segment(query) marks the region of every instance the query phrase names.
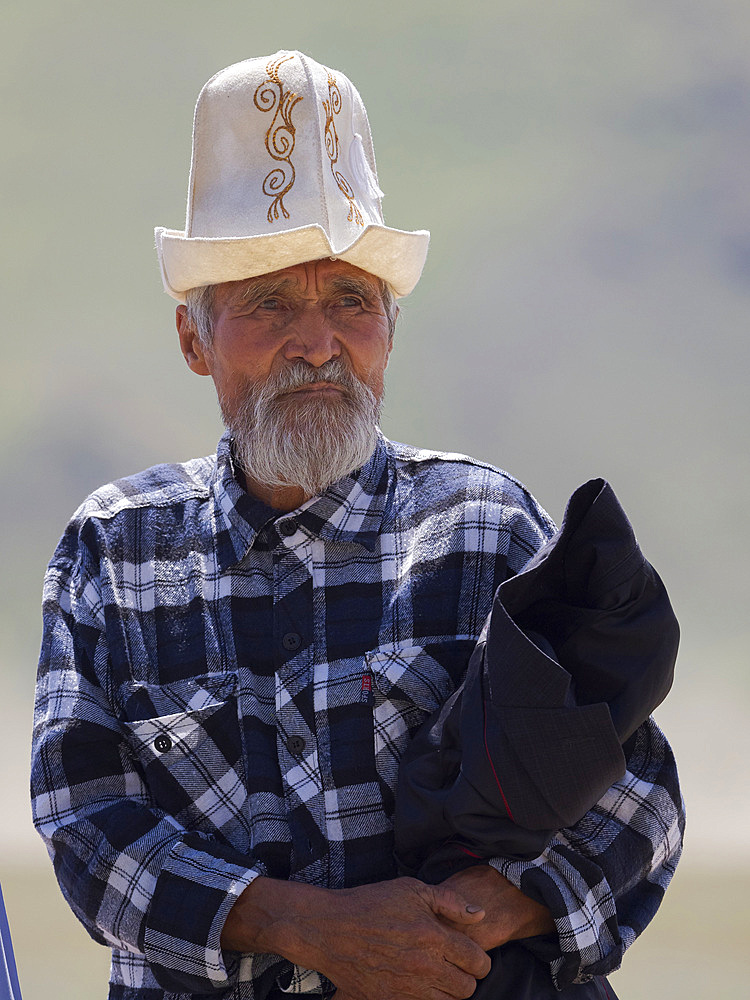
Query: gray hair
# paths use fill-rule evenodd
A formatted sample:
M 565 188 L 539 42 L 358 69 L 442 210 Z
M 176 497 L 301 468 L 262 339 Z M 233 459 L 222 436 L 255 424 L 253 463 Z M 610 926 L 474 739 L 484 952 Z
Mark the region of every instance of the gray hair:
M 210 349 L 213 336 L 213 309 L 216 285 L 207 285 L 190 289 L 186 293 L 186 306 L 188 323 L 195 329 L 202 345 L 205 349 Z M 377 279 L 388 324 L 390 339 L 394 336 L 396 321 L 399 309 L 394 292 L 389 284 L 382 279 Z
M 216 285 L 207 285 L 186 290 L 186 317 L 189 324 L 196 332 L 202 346 L 206 349 L 210 349 L 213 336 L 213 308 Z

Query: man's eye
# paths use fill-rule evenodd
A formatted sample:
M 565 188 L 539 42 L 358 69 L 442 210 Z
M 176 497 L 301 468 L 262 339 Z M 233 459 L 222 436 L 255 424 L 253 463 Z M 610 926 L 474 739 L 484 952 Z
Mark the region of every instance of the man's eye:
M 348 308 L 354 308 L 362 306 L 362 300 L 357 294 L 342 295 L 337 301 L 337 305 Z
M 274 297 L 270 297 L 260 301 L 257 306 L 258 309 L 274 311 L 283 307 L 280 299 Z

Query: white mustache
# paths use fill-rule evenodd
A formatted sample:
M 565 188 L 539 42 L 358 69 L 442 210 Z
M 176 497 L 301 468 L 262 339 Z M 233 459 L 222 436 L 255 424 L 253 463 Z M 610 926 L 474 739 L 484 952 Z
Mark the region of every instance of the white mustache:
M 276 373 L 270 376 L 263 388 L 264 394 L 269 393 L 275 394 L 287 392 L 308 385 L 312 385 L 324 382 L 341 386 L 344 389 L 354 389 L 361 384 L 344 360 L 334 358 L 317 368 L 302 360 L 291 363 Z

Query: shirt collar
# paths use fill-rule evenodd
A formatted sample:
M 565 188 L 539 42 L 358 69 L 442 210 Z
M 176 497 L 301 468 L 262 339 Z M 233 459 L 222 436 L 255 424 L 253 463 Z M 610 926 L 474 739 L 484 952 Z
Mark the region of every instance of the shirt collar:
M 254 544 L 259 532 L 267 525 L 292 518 L 308 535 L 331 541 L 353 542 L 371 551 L 375 549 L 385 515 L 391 501 L 393 480 L 390 470 L 388 442 L 378 429 L 375 451 L 364 466 L 333 484 L 322 495 L 312 498 L 295 510 L 283 513 L 274 510 L 246 493 L 238 481 L 231 451 L 231 435 L 226 431 L 218 443 L 216 472 L 212 487 L 215 509 L 214 528 L 219 566 L 222 571 L 240 562 Z

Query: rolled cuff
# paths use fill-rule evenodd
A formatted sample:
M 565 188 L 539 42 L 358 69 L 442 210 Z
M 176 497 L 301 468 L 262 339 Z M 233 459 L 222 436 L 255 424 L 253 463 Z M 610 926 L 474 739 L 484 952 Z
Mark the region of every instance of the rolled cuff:
M 225 989 L 238 977 L 240 954 L 221 950 L 220 936 L 228 914 L 246 887 L 265 872 L 262 865 L 253 863 L 239 852 L 224 847 L 199 834 L 188 834 L 173 846 L 158 878 L 146 919 L 142 947 L 153 974 L 162 987 L 172 992 L 208 993 Z
M 595 879 L 593 870 L 587 871 L 589 881 L 560 859 L 560 868 L 545 854 L 532 861 L 519 861 L 502 858 L 491 858 L 489 863 L 525 894 L 548 908 L 555 924 L 555 933 L 525 940 L 523 944 L 539 959 L 549 965 L 552 978 L 558 991 L 575 983 L 583 983 L 598 975 L 604 976 L 619 968 L 625 948 L 620 935 L 615 901 L 610 888 L 600 871 Z M 594 870 L 593 864 L 581 860 L 588 867 Z

